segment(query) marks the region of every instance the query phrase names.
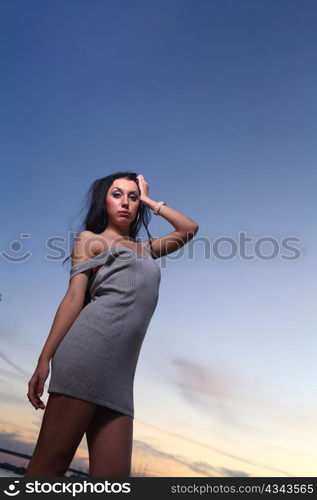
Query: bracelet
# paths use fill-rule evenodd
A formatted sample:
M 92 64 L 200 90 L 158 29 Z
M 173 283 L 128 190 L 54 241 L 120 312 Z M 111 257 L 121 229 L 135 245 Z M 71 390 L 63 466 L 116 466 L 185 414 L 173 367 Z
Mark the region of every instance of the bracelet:
M 166 205 L 166 203 L 162 201 L 160 201 L 156 207 L 155 207 L 153 211 L 154 215 L 158 215 L 159 213 L 159 211 L 162 205 Z

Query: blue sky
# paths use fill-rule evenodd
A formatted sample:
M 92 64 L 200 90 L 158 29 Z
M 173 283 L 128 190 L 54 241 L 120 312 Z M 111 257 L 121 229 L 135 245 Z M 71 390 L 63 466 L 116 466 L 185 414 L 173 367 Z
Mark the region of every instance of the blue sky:
M 158 261 L 162 272 L 159 303 L 143 345 L 135 380 L 135 436 L 134 463 L 149 462 L 151 475 L 163 475 L 167 468 L 176 476 L 290 475 L 309 476 L 316 472 L 316 325 L 315 206 L 316 168 L 316 3 L 312 1 L 273 0 L 127 1 L 67 0 L 50 2 L 7 0 L 0 3 L 1 101 L 1 206 L 2 245 L 0 259 L 1 281 L 1 345 L 0 392 L 2 410 L 0 442 L 18 451 L 33 449 L 42 415 L 34 415 L 25 393 L 39 353 L 45 341 L 58 306 L 67 289 L 69 267 L 62 265 L 76 213 L 81 209 L 85 193 L 95 179 L 122 169 L 142 173 L 149 184 L 149 195 L 188 215 L 199 224 L 199 231 L 190 245 Z M 158 237 L 174 229 L 163 217 L 151 217 L 150 234 Z M 55 236 L 65 253 L 60 256 L 46 247 L 47 239 Z M 86 467 L 87 451 L 83 440 L 74 460 Z M 246 245 L 247 260 L 241 255 L 240 233 L 251 239 Z M 284 238 L 296 238 L 288 245 L 297 249 L 297 258 L 284 259 L 295 255 L 283 245 Z M 255 253 L 256 245 L 263 256 L 272 254 L 273 238 L 277 256 L 265 259 Z M 236 243 L 236 252 L 230 259 L 216 257 L 229 254 Z M 219 237 L 232 241 L 217 245 Z M 260 238 L 272 239 L 261 244 Z

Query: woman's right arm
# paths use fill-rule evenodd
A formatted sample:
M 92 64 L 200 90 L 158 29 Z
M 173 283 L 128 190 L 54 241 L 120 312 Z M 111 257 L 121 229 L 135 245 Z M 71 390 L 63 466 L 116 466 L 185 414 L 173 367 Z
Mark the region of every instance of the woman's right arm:
M 50 332 L 38 359 L 49 362 L 53 356 L 58 346 L 79 314 L 83 307 L 89 278 L 91 270 L 89 269 L 73 276 L 70 280 L 68 289 L 56 312 Z M 90 231 L 82 231 L 76 239 L 72 256 L 72 266 L 83 262 L 93 256 L 93 244 Z
M 47 339 L 41 352 L 38 359 L 40 361 L 45 361 L 49 362 L 53 356 L 58 346 L 64 337 L 79 314 L 83 307 L 84 302 L 83 297 L 76 298 L 71 295 L 66 293 L 57 310 Z
M 36 409 L 40 408 L 44 410 L 45 406 L 43 402 L 40 398 L 43 393 L 45 381 L 49 374 L 49 364 L 52 357 L 58 346 L 66 334 L 81 310 L 83 305 L 84 299 L 74 299 L 71 295 L 66 293 L 64 298 L 58 308 L 51 328 L 47 339 L 38 360 L 36 368 L 31 378 L 28 383 L 28 390 L 27 395 L 30 402 L 34 407 Z
M 73 276 L 70 281 L 68 289 L 56 312 L 49 334 L 42 350 L 38 358 L 38 362 L 35 371 L 28 384 L 28 397 L 31 403 L 36 409 L 39 407 L 44 409 L 45 405 L 38 397 L 42 395 L 45 381 L 49 373 L 49 363 L 57 348 L 84 306 L 89 277 L 91 270 L 88 269 Z M 79 238 L 75 245 L 72 260 L 72 265 L 77 264 L 87 259 L 85 246 L 87 242 L 88 232 L 84 231 L 77 237 Z

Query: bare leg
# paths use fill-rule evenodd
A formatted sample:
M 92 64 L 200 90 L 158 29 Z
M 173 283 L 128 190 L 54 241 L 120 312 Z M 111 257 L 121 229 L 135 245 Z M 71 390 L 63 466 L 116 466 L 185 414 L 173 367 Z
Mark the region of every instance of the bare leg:
M 92 403 L 58 393 L 50 393 L 44 413 L 40 431 L 34 452 L 27 469 L 25 477 L 60 477 L 64 476 L 73 458 L 90 421 L 92 419 L 97 407 L 97 404 Z
M 89 477 L 130 477 L 133 439 L 133 418 L 130 416 L 103 406 L 99 406 L 89 424 L 86 432 L 86 436 L 89 453 L 90 466 Z

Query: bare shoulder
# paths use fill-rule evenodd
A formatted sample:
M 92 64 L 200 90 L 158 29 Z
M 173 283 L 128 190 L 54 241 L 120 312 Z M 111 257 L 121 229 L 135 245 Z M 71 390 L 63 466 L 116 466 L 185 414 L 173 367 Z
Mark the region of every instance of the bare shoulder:
M 94 257 L 95 253 L 93 244 L 95 235 L 91 231 L 83 230 L 76 236 L 72 256 L 72 265 L 75 265 L 93 257 Z
M 80 232 L 77 237 L 84 238 L 84 239 L 89 238 L 93 238 L 99 236 L 97 235 L 91 231 L 85 230 L 84 230 Z
M 71 265 L 74 266 L 82 263 L 94 257 L 92 246 L 90 243 L 91 238 L 93 237 L 93 233 L 90 231 L 81 231 L 75 238 L 74 246 L 71 258 Z M 80 305 L 84 303 L 88 280 L 91 274 L 91 269 L 87 269 L 75 275 L 70 279 L 68 289 L 66 295 L 70 296 L 73 301 L 79 301 Z

